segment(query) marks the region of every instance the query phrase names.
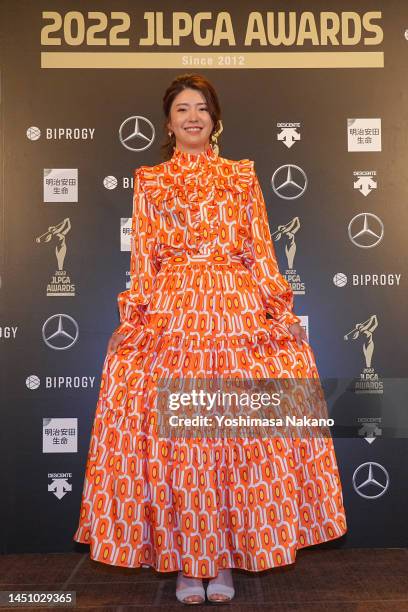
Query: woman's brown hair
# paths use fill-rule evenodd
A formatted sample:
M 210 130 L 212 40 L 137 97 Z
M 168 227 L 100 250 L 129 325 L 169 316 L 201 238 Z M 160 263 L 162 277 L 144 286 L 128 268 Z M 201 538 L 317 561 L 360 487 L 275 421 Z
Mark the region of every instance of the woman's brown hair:
M 163 99 L 163 111 L 165 116 L 164 127 L 164 135 L 165 139 L 160 148 L 163 161 L 166 161 L 172 157 L 175 144 L 175 137 L 173 132 L 169 138 L 167 123 L 170 117 L 170 111 L 173 100 L 181 91 L 187 88 L 196 89 L 202 93 L 206 101 L 210 115 L 214 125 L 211 135 L 219 128 L 218 122 L 221 118 L 221 111 L 218 97 L 214 88 L 210 82 L 200 74 L 192 73 L 187 73 L 178 76 L 174 79 L 165 92 Z

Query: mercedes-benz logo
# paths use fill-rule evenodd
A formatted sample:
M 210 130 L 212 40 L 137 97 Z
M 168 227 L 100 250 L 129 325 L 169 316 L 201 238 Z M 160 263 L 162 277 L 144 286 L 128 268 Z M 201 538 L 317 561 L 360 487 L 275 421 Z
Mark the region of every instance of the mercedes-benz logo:
M 376 499 L 384 495 L 389 485 L 389 475 L 386 469 L 381 464 L 374 462 L 367 462 L 360 465 L 355 471 L 352 478 L 353 486 L 356 492 L 362 497 L 368 499 Z M 366 489 L 370 493 L 364 493 L 362 489 Z
M 281 198 L 290 200 L 300 197 L 305 191 L 308 183 L 306 174 L 299 166 L 291 164 L 287 164 L 276 169 L 271 179 L 271 185 L 274 192 Z
M 55 314 L 46 320 L 42 328 L 42 336 L 45 343 L 51 348 L 55 350 L 66 350 L 73 346 L 77 340 L 79 335 L 79 328 L 77 323 L 71 316 L 64 314 Z
M 147 118 L 140 116 L 133 116 L 128 118 L 120 125 L 119 132 L 119 138 L 122 145 L 132 151 L 142 151 L 150 147 L 154 140 L 155 136 L 155 130 L 153 125 Z
M 365 212 L 367 213 L 361 213 L 352 218 L 348 226 L 348 234 L 352 243 L 361 248 L 371 248 L 377 245 L 382 240 L 384 233 L 384 226 L 380 218 L 374 214 Z

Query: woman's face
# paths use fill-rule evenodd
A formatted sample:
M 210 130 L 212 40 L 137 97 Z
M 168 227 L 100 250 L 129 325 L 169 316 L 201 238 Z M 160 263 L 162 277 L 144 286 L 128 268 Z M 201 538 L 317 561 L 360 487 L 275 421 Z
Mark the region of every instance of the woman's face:
M 188 88 L 183 90 L 174 98 L 170 111 L 170 116 L 168 124 L 168 129 L 174 132 L 176 140 L 176 147 L 180 150 L 185 152 L 198 153 L 208 148 L 210 135 L 213 128 L 213 123 L 203 94 L 197 90 Z M 188 128 L 199 128 L 194 130 Z

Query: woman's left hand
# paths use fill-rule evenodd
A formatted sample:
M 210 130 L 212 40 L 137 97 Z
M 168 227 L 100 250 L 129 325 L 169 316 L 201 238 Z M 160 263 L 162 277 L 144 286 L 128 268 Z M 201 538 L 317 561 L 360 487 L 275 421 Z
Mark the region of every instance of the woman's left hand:
M 298 323 L 294 323 L 289 326 L 288 327 L 291 333 L 295 336 L 298 346 L 301 347 L 302 345 L 302 340 L 305 340 L 307 343 L 307 336 L 305 331 L 302 326 Z

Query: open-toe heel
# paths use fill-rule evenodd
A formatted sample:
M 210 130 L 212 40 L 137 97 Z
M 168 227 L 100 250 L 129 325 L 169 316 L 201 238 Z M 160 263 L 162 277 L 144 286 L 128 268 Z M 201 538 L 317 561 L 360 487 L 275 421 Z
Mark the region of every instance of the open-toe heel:
M 207 587 L 207 598 L 210 602 L 217 603 L 227 603 L 231 601 L 235 595 L 235 591 L 232 580 L 232 574 L 226 570 L 219 570 L 219 575 L 210 581 Z
M 180 571 L 177 578 L 176 594 L 177 599 L 182 603 L 192 605 L 197 604 L 201 604 L 205 602 L 205 592 L 201 578 L 191 578 L 185 577 Z

